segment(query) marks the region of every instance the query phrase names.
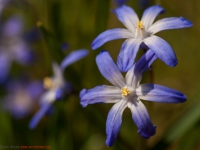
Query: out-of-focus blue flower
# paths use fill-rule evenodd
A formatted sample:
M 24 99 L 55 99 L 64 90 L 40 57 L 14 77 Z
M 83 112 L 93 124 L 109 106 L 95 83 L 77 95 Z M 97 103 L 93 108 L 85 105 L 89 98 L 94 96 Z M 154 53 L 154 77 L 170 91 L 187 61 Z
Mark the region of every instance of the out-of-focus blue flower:
M 61 46 L 61 50 L 65 51 L 69 48 L 69 44 L 66 42 L 64 42 Z
M 142 9 L 144 9 L 148 7 L 150 2 L 150 0 L 139 0 L 138 3 L 139 3 L 139 7 Z
M 59 66 L 56 62 L 52 63 L 53 73 L 53 77 L 48 77 L 44 78 L 44 87 L 46 90 L 42 95 L 40 99 L 40 109 L 31 120 L 29 124 L 30 129 L 32 129 L 36 127 L 38 123 L 45 114 L 51 109 L 53 102 L 55 102 L 57 100 L 61 100 L 63 97 L 66 91 L 66 84 L 67 84 L 64 78 L 63 73 L 64 69 L 71 64 L 79 60 L 88 55 L 88 51 L 84 49 L 80 50 L 74 51 L 67 56 L 65 58 L 61 63 Z
M 107 51 L 102 51 L 96 58 L 96 62 L 101 73 L 108 81 L 115 86 L 100 85 L 88 90 L 84 89 L 80 92 L 81 105 L 85 108 L 88 104 L 101 103 L 115 103 L 115 104 L 110 111 L 107 118 L 106 128 L 107 138 L 106 142 L 107 146 L 112 146 L 117 137 L 122 121 L 122 114 L 125 108 L 129 107 L 132 113 L 132 117 L 134 121 L 138 128 L 138 133 L 144 138 L 148 138 L 154 135 L 156 131 L 156 126 L 152 124 L 151 120 L 147 111 L 147 110 L 141 101 L 141 99 L 150 101 L 166 103 L 181 103 L 186 101 L 186 96 L 180 92 L 176 90 L 170 88 L 155 84 L 139 84 L 142 78 L 142 74 L 152 63 L 157 57 L 154 52 L 150 49 L 141 57 L 139 61 L 134 64 L 132 68 L 128 71 L 125 78 L 122 75 L 118 68 L 114 62 Z
M 12 116 L 13 116 L 18 119 L 22 118 L 26 116 L 31 112 L 32 112 L 34 107 L 36 104 L 38 97 L 39 99 L 40 94 L 42 94 L 43 90 L 42 82 L 37 81 L 27 82 L 14 81 L 13 83 L 12 81 L 7 84 L 7 92 L 8 94 L 3 98 L 2 105 L 3 109 L 4 109 L 10 112 Z
M 118 56 L 117 63 L 120 70 L 125 72 L 129 70 L 133 65 L 137 52 L 141 45 L 150 48 L 157 56 L 160 59 L 168 65 L 172 67 L 176 65 L 178 61 L 174 52 L 171 47 L 166 41 L 159 37 L 154 35 L 156 33 L 160 31 L 169 29 L 186 28 L 192 26 L 192 23 L 186 19 L 182 17 L 177 17 L 165 18 L 157 21 L 153 23 L 155 19 L 158 14 L 163 12 L 165 10 L 161 6 L 157 5 L 149 7 L 144 12 L 141 21 L 139 20 L 137 15 L 132 8 L 124 5 L 114 11 L 117 17 L 124 25 L 127 29 L 118 28 L 114 29 L 108 30 L 100 34 L 92 43 L 92 49 L 94 50 L 98 48 L 107 42 L 112 40 L 126 38 L 128 39 L 123 43 L 120 52 Z
M 33 28 L 28 31 L 27 30 L 24 36 L 24 38 L 25 38 L 27 42 L 32 43 L 37 41 L 41 39 L 41 34 L 38 28 L 35 27 Z
M 29 63 L 32 62 L 33 58 L 32 51 L 31 53 L 30 47 L 27 42 L 23 39 L 23 22 L 21 18 L 17 17 L 12 17 L 0 27 L 0 33 L 1 31 L 0 38 L 0 71 L 1 69 L 0 76 L 0 83 L 4 82 L 8 75 L 12 61 L 15 61 L 23 65 L 31 64 Z
M 129 1 L 127 0 L 113 0 L 114 2 L 117 6 L 121 6 L 127 3 Z
M 11 0 L 0 0 L 0 16 L 6 4 L 7 3 Z

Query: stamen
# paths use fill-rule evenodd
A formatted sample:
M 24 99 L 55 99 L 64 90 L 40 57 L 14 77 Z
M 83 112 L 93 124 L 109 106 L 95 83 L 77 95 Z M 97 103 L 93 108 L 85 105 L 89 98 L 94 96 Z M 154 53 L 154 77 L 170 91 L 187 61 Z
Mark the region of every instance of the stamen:
M 49 89 L 53 87 L 53 82 L 51 78 L 47 77 L 46 78 L 45 76 L 43 85 L 45 89 Z
M 138 28 L 143 29 L 144 27 L 142 22 L 140 20 L 137 25 Z
M 124 86 L 121 90 L 121 92 L 122 96 L 126 96 L 130 94 L 130 90 L 129 90 L 125 87 Z

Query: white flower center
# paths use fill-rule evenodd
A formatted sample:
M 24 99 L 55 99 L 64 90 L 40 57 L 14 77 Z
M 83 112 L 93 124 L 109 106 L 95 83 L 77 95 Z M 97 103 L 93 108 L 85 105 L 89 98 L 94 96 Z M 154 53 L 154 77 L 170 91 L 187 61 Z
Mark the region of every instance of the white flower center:
M 122 96 L 126 96 L 125 97 L 129 95 L 131 91 L 126 87 L 123 87 L 121 90 L 121 91 Z
M 139 21 L 137 24 L 135 32 L 135 38 L 142 39 L 142 40 L 147 37 L 148 34 L 147 33 L 145 29 L 145 26 L 144 26 L 142 21 Z
M 142 22 L 140 20 L 137 25 L 137 28 L 143 29 L 144 27 Z

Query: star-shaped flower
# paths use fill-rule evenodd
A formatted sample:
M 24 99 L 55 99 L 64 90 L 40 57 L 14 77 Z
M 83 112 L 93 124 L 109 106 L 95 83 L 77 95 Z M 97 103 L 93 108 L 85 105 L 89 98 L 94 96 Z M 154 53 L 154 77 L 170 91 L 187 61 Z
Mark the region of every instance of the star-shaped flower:
M 31 120 L 29 126 L 31 129 L 35 128 L 40 120 L 48 111 L 52 106 L 53 102 L 54 102 L 63 98 L 64 95 L 67 90 L 66 87 L 68 85 L 65 80 L 63 74 L 64 69 L 71 64 L 75 62 L 88 55 L 88 51 L 83 49 L 81 50 L 79 50 L 71 52 L 61 63 L 59 66 L 55 61 L 52 65 L 53 71 L 53 77 L 48 77 L 44 78 L 44 87 L 46 90 L 45 94 L 44 92 L 40 99 L 40 109 Z
M 88 90 L 84 89 L 80 92 L 81 105 L 85 108 L 88 104 L 101 103 L 115 103 L 108 115 L 106 125 L 106 130 L 107 138 L 106 143 L 108 146 L 112 146 L 117 137 L 122 121 L 122 113 L 127 106 L 131 110 L 133 119 L 138 128 L 138 133 L 144 138 L 148 138 L 154 135 L 156 131 L 156 126 L 152 124 L 152 123 L 146 108 L 141 101 L 141 99 L 150 101 L 166 103 L 180 103 L 186 101 L 186 96 L 180 92 L 176 90 L 170 88 L 155 84 L 139 84 L 142 78 L 142 73 L 151 65 L 153 61 L 157 58 L 153 51 L 149 50 L 140 58 L 140 60 L 134 64 L 132 68 L 128 71 L 125 78 L 124 78 L 116 65 L 112 59 L 107 51 L 102 51 L 96 58 L 96 62 L 101 73 L 113 86 L 101 85 Z
M 117 63 L 120 70 L 125 72 L 129 70 L 133 65 L 138 50 L 142 45 L 151 49 L 157 56 L 160 59 L 168 65 L 172 67 L 176 65 L 178 61 L 174 52 L 171 47 L 166 41 L 159 37 L 154 35 L 156 33 L 160 31 L 169 29 L 186 28 L 192 26 L 192 23 L 186 19 L 182 17 L 177 17 L 165 18 L 157 21 L 153 23 L 155 19 L 158 14 L 163 12 L 165 10 L 161 6 L 157 5 L 147 8 L 144 12 L 140 21 L 137 15 L 132 8 L 124 5 L 114 11 L 117 17 L 124 25 L 127 29 L 120 28 L 112 29 L 105 31 L 98 36 L 92 43 L 92 49 L 94 50 L 98 48 L 107 42 L 112 40 L 125 38 L 127 39 L 123 44 L 121 48 L 120 52 L 118 56 Z
M 15 16 L 10 18 L 5 22 L 5 23 L 0 26 L 0 33 L 1 31 L 0 40 L 0 71 L 1 69 L 0 78 L 0 83 L 4 83 L 7 78 L 13 61 L 15 61 L 20 64 L 23 65 L 27 65 L 33 62 L 33 54 L 30 46 L 26 40 L 23 36 L 24 32 L 23 31 L 23 22 L 22 18 Z

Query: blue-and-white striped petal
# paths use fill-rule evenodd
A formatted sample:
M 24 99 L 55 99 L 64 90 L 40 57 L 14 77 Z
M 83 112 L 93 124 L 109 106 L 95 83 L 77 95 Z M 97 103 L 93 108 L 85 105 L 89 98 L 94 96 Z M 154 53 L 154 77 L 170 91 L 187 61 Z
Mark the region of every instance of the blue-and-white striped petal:
M 156 126 L 152 124 L 152 123 L 146 108 L 143 103 L 139 100 L 137 100 L 132 103 L 128 103 L 128 107 L 129 107 L 132 113 L 132 117 L 134 121 L 138 128 L 138 133 L 144 138 L 149 138 L 155 134 L 156 132 Z
M 186 28 L 191 27 L 193 24 L 188 20 L 182 17 L 170 17 L 172 18 L 167 18 L 161 19 L 157 21 L 151 26 L 149 27 L 148 31 L 152 34 L 154 34 L 160 31 L 171 29 Z
M 133 32 L 132 34 L 129 30 L 121 28 L 115 28 L 117 29 L 113 29 L 107 30 L 103 32 L 95 38 L 91 45 L 92 49 L 94 50 L 98 48 L 104 44 L 105 43 L 109 41 L 119 39 L 126 38 L 130 38 L 134 37 Z
M 48 104 L 43 105 L 38 112 L 34 115 L 29 124 L 29 128 L 32 129 L 34 129 L 38 124 L 41 119 L 47 112 L 50 108 L 51 106 L 51 104 L 46 103 Z
M 73 51 L 65 57 L 61 63 L 61 65 L 60 65 L 62 70 L 63 70 L 70 65 L 75 62 L 79 60 L 88 55 L 89 51 L 88 53 L 88 50 L 84 49 L 79 49 L 81 50 L 77 50 Z
M 160 59 L 169 66 L 173 67 L 177 65 L 178 61 L 174 52 L 171 47 L 166 41 L 161 38 L 157 36 L 156 36 L 152 35 L 154 36 L 149 37 L 145 39 L 144 38 L 144 43 L 156 54 L 159 59 Z
M 117 64 L 119 68 L 122 72 L 126 72 L 133 66 L 136 56 L 137 53 L 139 49 L 140 45 L 142 41 L 143 40 L 137 39 L 127 39 L 123 44 L 120 51 L 119 56 L 118 54 Z
M 125 27 L 131 31 L 133 34 L 135 31 L 136 26 L 139 21 L 138 17 L 134 10 L 130 7 L 125 5 L 122 5 L 122 6 L 118 8 L 114 11 L 118 19 L 123 23 Z
M 106 135 L 107 133 L 106 145 L 109 146 L 109 147 L 113 145 L 116 139 L 121 126 L 122 120 L 122 114 L 124 110 L 127 106 L 127 101 L 124 101 L 122 100 L 120 101 L 113 106 L 108 115 L 106 125 Z
M 140 82 L 142 78 L 142 73 L 148 69 L 152 63 L 156 60 L 157 57 L 154 52 L 149 49 L 134 65 L 131 69 L 127 72 L 126 77 L 127 84 L 133 86 L 131 87 L 136 88 Z
M 144 12 L 141 20 L 146 30 L 150 27 L 155 19 L 159 13 L 163 13 L 164 11 L 164 10 L 161 6 L 157 5 L 153 5 L 155 6 L 152 6 L 146 9 Z
M 163 86 L 155 84 L 142 84 L 136 89 L 136 93 L 140 99 L 151 101 L 157 102 L 168 103 L 180 103 L 185 102 L 187 98 L 186 97 L 184 94 L 176 90 Z
M 121 93 L 121 89 L 117 87 L 113 86 L 109 86 L 104 85 L 100 86 L 97 86 L 93 88 L 88 90 L 84 89 L 80 92 L 81 105 L 84 107 L 85 107 L 89 104 L 102 103 L 115 103 L 122 99 Z
M 115 86 L 120 87 L 124 87 L 126 84 L 125 80 L 121 73 L 108 52 L 104 50 L 103 51 L 102 50 L 98 56 L 97 54 L 96 61 L 97 65 L 102 75 L 111 83 Z

